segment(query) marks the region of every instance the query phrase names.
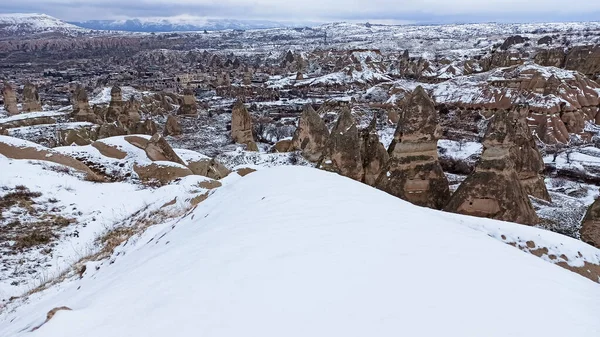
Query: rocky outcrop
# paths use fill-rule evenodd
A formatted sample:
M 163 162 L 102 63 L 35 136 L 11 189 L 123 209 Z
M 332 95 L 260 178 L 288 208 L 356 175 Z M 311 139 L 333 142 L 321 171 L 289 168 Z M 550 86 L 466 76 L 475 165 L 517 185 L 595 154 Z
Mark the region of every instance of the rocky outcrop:
M 564 67 L 565 62 L 566 54 L 563 48 L 554 48 L 550 49 L 543 49 L 539 51 L 534 57 L 534 62 L 543 66 L 551 66 L 555 67 L 560 68 Z
M 101 125 L 98 131 L 98 135 L 97 139 L 109 138 L 110 137 L 119 136 L 128 134 L 127 130 L 121 123 L 117 122 L 112 122 L 114 123 L 105 123 Z
M 144 149 L 148 157 L 153 161 L 169 161 L 177 163 L 185 166 L 185 164 L 181 158 L 179 157 L 168 143 L 161 135 L 157 133 L 151 137 L 148 143 Z
M 297 129 L 292 140 L 294 148 L 301 151 L 303 157 L 312 162 L 317 162 L 322 156 L 329 137 L 329 131 L 321 118 L 310 105 L 306 105 L 304 108 L 299 120 Z
M 514 120 L 514 144 L 510 150 L 510 155 L 515 165 L 515 170 L 524 189 L 527 194 L 546 201 L 552 201 L 546 187 L 542 173 L 545 167 L 543 160 L 526 120 L 528 113 L 527 106 L 515 109 L 509 113 Z
M 589 45 L 584 46 L 576 46 L 571 49 L 566 56 L 565 64 L 565 68 L 578 71 L 588 76 L 594 77 L 600 75 L 600 45 L 593 46 Z
M 379 139 L 376 128 L 376 124 L 377 120 L 375 115 L 371 123 L 371 124 L 360 132 L 361 146 L 361 155 L 363 162 L 363 166 L 364 174 L 362 182 L 371 186 L 375 186 L 375 184 L 382 171 L 386 166 L 389 159 L 387 151 Z
M 191 162 L 188 162 L 188 167 L 195 175 L 199 175 L 207 177 L 212 179 L 219 180 L 229 175 L 232 172 L 219 162 L 214 159 L 207 159 L 209 158 Z
M 149 119 L 144 120 L 144 121 L 137 123 L 134 129 L 135 130 L 129 130 L 133 132 L 130 133 L 138 134 L 153 135 L 157 133 L 158 131 L 158 126 L 153 120 Z
M 182 134 L 181 126 L 180 125 L 179 118 L 173 115 L 169 115 L 167 118 L 163 134 L 166 136 L 177 136 Z
M 294 150 L 293 144 L 292 140 L 288 139 L 284 139 L 279 141 L 275 144 L 273 146 L 270 151 L 270 152 L 275 153 L 281 153 L 290 152 Z
M 334 172 L 358 181 L 362 181 L 364 176 L 363 163 L 361 155 L 361 143 L 357 126 L 349 108 L 343 108 L 335 125 L 329 137 L 322 156 L 317 165 L 318 168 L 329 171 Z
M 388 163 L 377 180 L 375 187 L 417 205 L 438 209 L 443 208 L 450 198 L 449 184 L 438 160 L 437 142 L 441 135 L 441 129 L 438 123 L 438 114 L 433 101 L 420 85 L 401 102 L 399 121 L 393 140 L 388 150 L 390 157 Z
M 500 47 L 501 50 L 507 50 L 511 47 L 517 44 L 520 44 L 524 43 L 529 40 L 528 38 L 520 36 L 521 35 L 514 35 L 516 36 L 511 36 L 506 39 Z
M 483 142 L 484 150 L 480 160 L 474 172 L 466 178 L 453 195 L 450 201 L 444 210 L 468 215 L 484 217 L 530 225 L 537 224 L 539 220 L 515 169 L 515 165 L 512 151 L 516 144 L 518 137 L 518 129 L 519 117 L 512 113 L 502 111 L 496 113 L 486 132 Z
M 36 86 L 29 82 L 24 85 L 23 94 L 23 112 L 29 112 L 42 111 L 42 107 L 40 102 L 40 98 Z
M 58 145 L 63 146 L 68 146 L 74 144 L 80 146 L 89 145 L 97 139 L 98 135 L 96 130 L 91 128 L 81 127 L 81 128 L 61 130 L 57 131 L 57 141 Z
M 178 115 L 197 115 L 197 111 L 198 107 L 194 91 L 190 88 L 186 88 L 183 92 L 183 98 L 180 104 L 180 106 L 177 112 Z
M 582 240 L 587 243 L 600 249 L 600 197 L 589 207 L 585 215 L 583 220 L 582 225 L 580 232 Z
M 156 184 L 163 185 L 175 180 L 192 174 L 191 170 L 184 166 L 169 164 L 169 165 L 161 163 L 152 163 L 147 165 L 139 164 L 134 164 L 133 169 L 143 183 L 148 184 Z
M 236 143 L 243 144 L 248 144 L 249 148 L 253 144 L 255 145 L 253 136 L 252 131 L 252 121 L 251 117 L 244 104 L 241 100 L 237 100 L 232 109 L 231 126 L 231 136 L 232 140 Z
M 11 85 L 7 82 L 4 82 L 2 93 L 4 101 L 4 106 L 9 115 L 15 115 L 19 114 L 19 111 L 17 105 L 17 100 L 15 91 Z
M 75 120 L 83 122 L 98 122 L 98 118 L 91 108 L 89 104 L 88 97 L 86 90 L 82 86 L 78 85 L 75 90 L 72 97 L 73 113 Z

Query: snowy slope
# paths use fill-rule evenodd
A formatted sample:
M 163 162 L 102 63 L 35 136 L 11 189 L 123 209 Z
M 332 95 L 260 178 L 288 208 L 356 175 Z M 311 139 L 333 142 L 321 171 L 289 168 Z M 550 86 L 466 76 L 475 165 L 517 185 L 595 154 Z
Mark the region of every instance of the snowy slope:
M 72 280 L 33 296 L 23 305 L 0 315 L 1 336 L 200 336 L 524 336 L 598 336 L 600 332 L 600 287 L 589 280 L 491 238 L 498 232 L 513 232 L 515 236 L 535 236 L 539 242 L 563 240 L 560 244 L 581 255 L 595 254 L 597 250 L 580 242 L 556 234 L 514 224 L 448 214 L 417 207 L 347 178 L 310 168 L 279 167 L 256 172 L 220 189 L 183 218 L 150 228 L 144 235 L 121 246 L 110 261 L 90 263 L 82 279 Z M 61 311 L 32 334 L 27 331 L 43 323 L 49 309 L 66 305 L 72 311 Z
M 0 34 L 20 35 L 24 34 L 43 33 L 47 32 L 70 33 L 85 32 L 89 30 L 81 28 L 45 14 L 29 13 L 15 13 L 13 14 L 0 14 Z

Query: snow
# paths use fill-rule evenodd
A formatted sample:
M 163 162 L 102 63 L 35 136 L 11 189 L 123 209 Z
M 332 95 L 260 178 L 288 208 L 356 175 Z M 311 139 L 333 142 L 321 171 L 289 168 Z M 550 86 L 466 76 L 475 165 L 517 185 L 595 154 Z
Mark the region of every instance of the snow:
M 57 117 L 66 115 L 70 112 L 60 111 L 40 111 L 42 112 L 37 112 L 23 113 L 3 118 L 0 118 L 0 125 L 10 122 L 29 119 L 44 117 Z
M 459 160 L 466 160 L 472 157 L 479 157 L 483 151 L 483 147 L 481 143 L 468 141 L 462 142 L 450 140 L 438 140 L 438 147 L 444 149 L 443 155 L 449 157 Z
M 106 104 L 110 103 L 111 99 L 111 93 L 112 87 L 104 87 L 99 93 L 89 100 L 89 105 L 100 104 Z M 131 97 L 135 97 L 136 100 L 140 100 L 143 94 L 147 94 L 147 92 L 141 92 L 134 88 L 129 86 L 122 86 L 121 89 L 122 97 L 123 101 L 128 101 Z
M 0 271 L 0 299 L 4 300 L 31 289 L 44 279 L 58 275 L 78 259 L 95 251 L 98 247 L 94 245 L 95 238 L 118 225 L 140 210 L 150 212 L 157 209 L 175 197 L 184 197 L 192 190 L 199 190 L 195 184 L 208 178 L 197 176 L 186 177 L 174 184 L 155 189 L 142 189 L 137 185 L 125 183 L 94 183 L 81 180 L 77 174 L 63 172 L 52 168 L 62 168 L 57 164 L 41 161 L 16 160 L 0 157 L 0 187 L 14 187 L 20 185 L 27 186 L 32 192 L 42 192 L 39 204 L 52 200 L 51 204 L 53 208 L 60 209 L 63 217 L 76 219 L 75 224 L 67 227 L 53 246 L 51 254 L 43 254 L 44 247 L 14 255 L 0 254 L 3 267 Z M 25 215 L 3 213 L 4 217 L 14 217 L 22 222 L 29 220 Z M 16 273 L 17 268 L 30 271 L 26 273 Z M 75 238 L 71 236 L 75 231 L 79 235 Z M 31 272 L 30 266 L 36 271 Z
M 48 309 L 66 305 L 73 311 L 60 311 L 51 320 L 34 332 L 33 336 L 165 336 L 169 335 L 236 336 L 363 336 L 368 335 L 389 336 L 597 336 L 600 332 L 600 288 L 594 282 L 498 241 L 499 234 L 521 239 L 530 238 L 573 256 L 598 257 L 598 250 L 560 235 L 520 225 L 445 213 L 418 207 L 352 180 L 316 169 L 297 167 L 279 167 L 255 172 L 221 188 L 192 211 L 179 219 L 152 227 L 142 236 L 119 247 L 111 259 L 90 264 L 82 279 L 74 279 L 32 296 L 26 303 L 0 314 L 0 336 L 27 336 L 30 329 L 44 322 Z
M 12 32 L 27 32 L 31 33 L 44 32 L 84 32 L 88 30 L 67 23 L 58 19 L 45 14 L 31 13 L 0 13 L 0 30 L 4 30 Z

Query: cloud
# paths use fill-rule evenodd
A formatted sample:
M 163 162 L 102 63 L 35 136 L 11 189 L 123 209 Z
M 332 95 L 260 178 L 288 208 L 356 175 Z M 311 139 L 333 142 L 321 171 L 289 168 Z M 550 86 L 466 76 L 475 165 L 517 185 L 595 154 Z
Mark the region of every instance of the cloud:
M 572 21 L 597 19 L 600 12 L 600 1 L 592 0 L 530 0 L 402 0 L 304 0 L 300 1 L 260 0 L 173 0 L 169 1 L 149 0 L 134 1 L 128 0 L 21 0 L 17 1 L 1 1 L 0 12 L 33 12 L 44 13 L 68 20 L 106 19 L 136 17 L 147 17 L 187 15 L 221 18 L 320 21 L 362 20 L 396 21 L 401 20 L 424 22 L 466 22 L 504 21 L 515 22 L 542 21 Z

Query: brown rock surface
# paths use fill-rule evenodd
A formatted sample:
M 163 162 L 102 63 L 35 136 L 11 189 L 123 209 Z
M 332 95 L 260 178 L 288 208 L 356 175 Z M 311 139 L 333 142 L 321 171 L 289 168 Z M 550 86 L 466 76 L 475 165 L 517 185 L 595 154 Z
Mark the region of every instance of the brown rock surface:
M 305 105 L 292 141 L 294 149 L 300 150 L 303 156 L 308 160 L 312 162 L 316 162 L 321 158 L 329 137 L 329 132 L 326 125 L 321 118 L 310 105 Z
M 178 115 L 197 115 L 197 111 L 198 107 L 195 96 L 194 91 L 190 88 L 186 88 L 183 92 L 183 98 L 179 108 L 177 112 Z
M 539 220 L 515 169 L 515 165 L 511 151 L 517 142 L 518 134 L 518 117 L 513 114 L 501 111 L 496 113 L 486 132 L 483 143 L 484 151 L 475 170 L 459 187 L 444 210 L 463 214 L 484 217 L 530 225 L 537 224 Z
M 4 86 L 2 91 L 4 102 L 4 106 L 9 115 L 15 115 L 19 114 L 19 111 L 17 105 L 17 100 L 15 91 L 11 85 L 7 82 L 4 82 Z
M 250 115 L 246 108 L 241 100 L 237 100 L 232 109 L 231 132 L 231 137 L 235 143 L 243 144 L 254 143 L 252 132 L 252 120 Z
M 180 125 L 179 118 L 173 115 L 169 115 L 166 122 L 165 127 L 163 134 L 166 136 L 177 136 L 182 134 L 181 126 Z
M 189 162 L 187 166 L 195 175 L 199 175 L 207 177 L 212 179 L 219 180 L 225 177 L 232 172 L 223 165 L 214 159 L 204 159 L 202 160 L 193 162 Z
M 39 94 L 38 94 L 36 86 L 29 82 L 24 85 L 23 94 L 23 112 L 29 112 L 42 111 Z
M 169 161 L 177 163 L 185 166 L 185 164 L 181 158 L 179 157 L 168 143 L 159 133 L 153 135 L 146 146 L 145 151 L 148 157 L 153 161 Z
M 133 169 L 143 183 L 152 184 L 158 183 L 162 185 L 166 184 L 172 181 L 192 174 L 192 171 L 185 167 L 166 165 L 159 163 L 151 163 L 153 164 L 146 165 L 134 164 Z
M 433 101 L 420 85 L 402 102 L 398 124 L 394 138 L 388 150 L 390 157 L 386 166 L 378 178 L 375 187 L 417 205 L 438 209 L 443 208 L 450 198 L 449 184 L 438 160 L 437 142 L 441 135 L 441 129 L 438 123 L 438 114 Z
M 96 121 L 97 117 L 94 113 L 89 104 L 88 97 L 86 90 L 82 86 L 78 85 L 73 94 L 72 102 L 73 106 L 73 113 L 75 120 L 80 121 L 87 121 L 92 122 Z
M 598 198 L 588 209 L 584 217 L 582 225 L 580 232 L 582 240 L 587 243 L 600 249 L 600 198 Z
M 361 143 L 357 126 L 349 108 L 343 108 L 339 115 L 338 119 L 329 137 L 321 158 L 317 164 L 317 167 L 324 170 L 334 172 L 358 181 L 362 181 L 364 173 L 361 152 Z

